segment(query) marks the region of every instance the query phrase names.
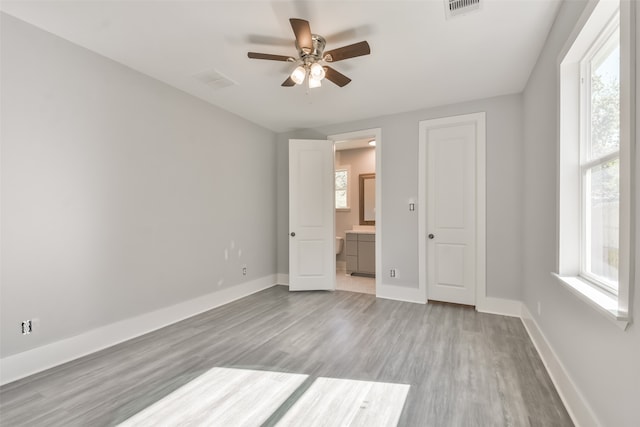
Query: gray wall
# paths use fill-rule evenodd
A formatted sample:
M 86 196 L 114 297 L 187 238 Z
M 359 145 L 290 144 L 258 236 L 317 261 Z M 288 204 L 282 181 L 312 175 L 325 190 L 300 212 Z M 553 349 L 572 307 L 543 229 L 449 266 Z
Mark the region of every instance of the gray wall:
M 562 287 L 549 273 L 555 269 L 556 241 L 556 177 L 558 116 L 557 103 L 557 64 L 558 56 L 584 7 L 584 2 L 570 1 L 563 4 L 541 55 L 524 92 L 525 161 L 524 166 L 524 266 L 524 301 L 549 342 L 590 405 L 603 426 L 636 426 L 640 417 L 640 330 L 637 323 L 640 318 L 640 289 L 638 284 L 639 258 L 636 251 L 635 297 L 632 313 L 635 322 L 624 332 Z M 640 160 L 636 151 L 636 184 L 634 190 L 637 201 L 640 187 L 638 168 Z M 640 248 L 640 228 L 636 228 L 635 247 Z M 537 315 L 537 302 L 541 303 L 541 316 Z
M 395 267 L 399 273 L 397 279 L 383 278 L 384 284 L 418 288 L 418 219 L 419 209 L 413 212 L 408 211 L 408 199 L 418 199 L 418 157 L 419 121 L 429 119 L 485 111 L 487 115 L 487 296 L 519 300 L 521 296 L 521 275 L 522 161 L 522 97 L 518 95 L 509 95 L 460 104 L 409 112 L 320 128 L 307 131 L 319 138 L 328 135 L 373 128 L 382 128 L 381 160 L 382 164 L 382 182 L 376 182 L 382 186 L 383 243 L 382 254 L 383 272 Z M 281 133 L 278 138 L 279 185 L 278 216 L 279 224 L 286 226 L 288 219 L 288 198 L 279 196 L 287 193 L 281 184 L 286 181 L 288 151 L 286 147 L 288 136 Z M 284 235 L 278 242 L 278 273 L 288 274 L 288 243 Z
M 3 357 L 247 281 L 276 273 L 276 134 L 105 58 L 3 14 L 1 23 L 2 147 L 1 195 L 2 199 L 1 345 Z M 19 334 L 20 320 L 39 317 L 38 332 L 25 338 Z M 241 276 L 241 264 L 248 265 L 248 277 Z

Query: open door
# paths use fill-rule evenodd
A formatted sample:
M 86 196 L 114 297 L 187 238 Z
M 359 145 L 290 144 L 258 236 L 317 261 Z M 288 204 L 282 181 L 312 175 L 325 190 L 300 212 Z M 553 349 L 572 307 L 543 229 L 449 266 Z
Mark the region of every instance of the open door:
M 335 267 L 334 166 L 334 146 L 332 141 L 322 140 L 289 140 L 289 287 L 289 291 L 320 290 L 335 290 Z

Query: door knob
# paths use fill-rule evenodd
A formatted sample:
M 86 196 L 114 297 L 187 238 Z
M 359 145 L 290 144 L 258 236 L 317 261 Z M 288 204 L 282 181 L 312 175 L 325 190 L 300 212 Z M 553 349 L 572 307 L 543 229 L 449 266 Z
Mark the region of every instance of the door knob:
M 292 232 L 290 233 L 291 237 L 295 237 L 296 233 L 294 232 Z
M 428 237 L 430 239 L 434 239 L 435 235 L 434 237 L 434 234 L 429 234 Z

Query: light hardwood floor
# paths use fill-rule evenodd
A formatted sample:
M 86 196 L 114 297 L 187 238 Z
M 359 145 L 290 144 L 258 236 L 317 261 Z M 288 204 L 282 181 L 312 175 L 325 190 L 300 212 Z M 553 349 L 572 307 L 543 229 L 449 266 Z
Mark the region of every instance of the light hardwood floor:
M 214 367 L 231 367 L 305 374 L 311 379 L 323 377 L 410 384 L 410 390 L 398 424 L 406 426 L 571 426 L 571 421 L 536 351 L 519 319 L 479 313 L 467 308 L 442 305 L 422 305 L 379 299 L 371 295 L 348 292 L 305 292 L 289 293 L 286 287 L 277 286 L 143 336 L 0 388 L 0 425 L 5 426 L 94 426 L 115 425 L 125 420 Z M 275 425 L 288 408 L 280 408 L 264 425 Z

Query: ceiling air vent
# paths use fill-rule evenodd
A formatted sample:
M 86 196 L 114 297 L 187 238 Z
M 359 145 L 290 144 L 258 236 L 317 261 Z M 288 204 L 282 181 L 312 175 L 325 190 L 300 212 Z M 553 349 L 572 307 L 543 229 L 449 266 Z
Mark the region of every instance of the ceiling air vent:
M 481 0 L 444 0 L 445 8 L 445 13 L 446 19 L 448 19 L 471 12 L 479 10 L 481 7 Z
M 195 78 L 206 84 L 212 88 L 217 90 L 222 88 L 231 86 L 236 85 L 236 83 L 222 74 L 215 70 L 211 70 L 203 72 L 194 75 Z

